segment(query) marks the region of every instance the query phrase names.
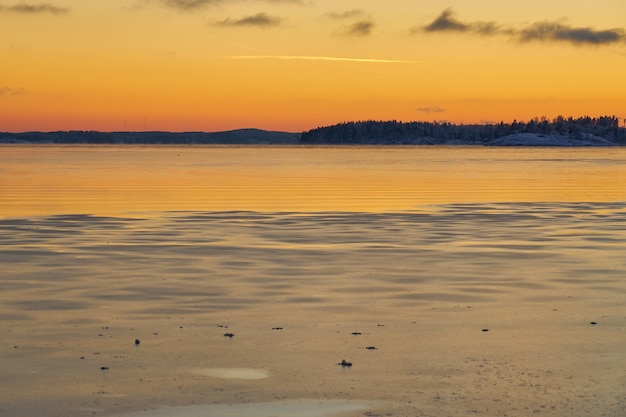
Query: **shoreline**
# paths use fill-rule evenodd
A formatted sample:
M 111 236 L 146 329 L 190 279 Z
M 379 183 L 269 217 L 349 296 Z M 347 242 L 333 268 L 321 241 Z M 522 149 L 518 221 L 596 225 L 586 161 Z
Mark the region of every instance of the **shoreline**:
M 48 132 L 0 132 L 0 144 L 24 144 L 128 145 L 176 145 L 180 146 L 203 145 L 225 145 L 238 146 L 242 145 L 307 146 L 437 146 L 474 146 L 497 147 L 503 146 L 514 147 L 603 147 L 626 146 L 626 128 L 603 128 L 603 133 L 595 132 L 594 128 L 584 125 L 589 132 L 580 131 L 579 125 L 575 129 L 575 133 L 564 133 L 563 128 L 554 132 L 539 133 L 535 127 L 530 131 L 505 125 L 478 125 L 460 126 L 445 124 L 382 122 L 362 122 L 344 124 L 315 129 L 301 133 L 268 131 L 257 129 L 243 129 L 220 132 L 163 132 L 157 131 L 135 132 L 64 131 Z

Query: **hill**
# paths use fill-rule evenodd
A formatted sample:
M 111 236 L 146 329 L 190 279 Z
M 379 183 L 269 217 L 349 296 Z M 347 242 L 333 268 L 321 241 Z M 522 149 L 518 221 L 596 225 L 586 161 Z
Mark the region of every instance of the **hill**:
M 230 145 L 249 144 L 298 144 L 300 133 L 294 133 L 268 131 L 257 129 L 240 129 L 231 131 L 215 132 L 113 132 L 79 131 L 37 132 L 13 133 L 0 133 L 0 143 L 45 143 L 68 144 L 190 144 L 226 144 Z

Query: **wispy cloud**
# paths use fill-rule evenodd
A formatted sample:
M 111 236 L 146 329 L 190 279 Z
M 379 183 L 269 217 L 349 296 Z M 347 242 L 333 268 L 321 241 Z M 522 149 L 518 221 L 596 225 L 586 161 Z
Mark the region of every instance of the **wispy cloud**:
M 223 3 L 224 0 L 157 0 L 166 6 L 177 9 L 182 10 L 188 11 L 197 9 L 205 7 L 209 5 Z
M 520 42 L 524 43 L 536 41 L 547 42 L 566 42 L 577 46 L 588 45 L 607 45 L 626 41 L 626 31 L 622 28 L 607 29 L 599 30 L 589 27 L 575 27 L 555 22 L 538 22 L 521 29 L 501 25 L 495 22 L 464 22 L 456 18 L 453 9 L 446 9 L 429 24 L 413 28 L 412 33 L 430 33 L 445 32 L 468 33 L 487 36 L 507 35 Z
M 324 17 L 339 21 L 347 21 L 357 19 L 357 20 L 345 25 L 338 33 L 342 35 L 351 36 L 366 36 L 371 34 L 376 25 L 371 17 L 363 9 L 350 9 L 352 10 L 340 11 L 335 11 L 324 14 Z
M 235 2 L 246 1 L 244 0 L 151 0 L 165 6 L 183 11 L 192 11 L 201 9 L 212 5 L 233 3 Z M 304 4 L 303 0 L 247 0 L 249 1 L 253 1 L 277 4 Z
M 353 10 L 328 12 L 323 16 L 333 19 L 337 19 L 337 20 L 357 18 L 365 16 L 365 11 L 361 9 L 351 9 Z
M 62 14 L 69 13 L 70 9 L 68 8 L 56 6 L 50 3 L 42 3 L 32 4 L 24 3 L 20 3 L 10 6 L 0 5 L 0 12 L 10 12 L 26 14 L 42 14 L 46 13 L 55 14 Z
M 457 19 L 453 10 L 449 8 L 445 10 L 429 24 L 421 27 L 417 27 L 413 29 L 413 33 L 422 32 L 430 33 L 439 32 L 449 32 L 472 33 L 487 36 L 501 34 L 513 34 L 512 29 L 503 28 L 502 26 L 494 22 L 485 22 L 481 21 L 475 22 L 463 22 Z
M 254 15 L 249 16 L 238 19 L 234 19 L 228 18 L 224 20 L 214 23 L 215 26 L 230 27 L 272 27 L 280 25 L 282 21 L 282 18 L 271 16 L 265 13 L 259 13 Z
M 361 36 L 366 36 L 371 34 L 376 25 L 373 21 L 367 20 L 362 20 L 364 21 L 359 21 L 352 24 L 347 27 L 345 33 L 346 35 Z
M 22 94 L 24 92 L 23 88 L 14 88 L 6 86 L 0 86 L 0 96 L 13 96 Z
M 434 107 L 420 107 L 416 109 L 416 111 L 424 113 L 440 113 L 445 112 L 445 109 L 442 108 L 437 106 L 432 106 Z
M 597 45 L 608 44 L 626 41 L 626 32 L 620 28 L 605 30 L 596 30 L 592 28 L 584 27 L 571 27 L 552 22 L 540 22 L 534 24 L 518 33 L 518 39 L 522 42 L 540 41 L 547 42 L 551 41 L 555 42 L 564 41 L 579 45 L 588 44 Z
M 337 57 L 321 56 L 304 56 L 282 55 L 240 55 L 238 56 L 229 56 L 223 57 L 228 59 L 243 60 L 256 60 L 263 59 L 286 60 L 322 61 L 341 62 L 370 63 L 381 63 L 385 64 L 396 63 L 400 63 L 404 64 L 411 63 L 419 63 L 422 61 L 398 60 L 363 58 Z

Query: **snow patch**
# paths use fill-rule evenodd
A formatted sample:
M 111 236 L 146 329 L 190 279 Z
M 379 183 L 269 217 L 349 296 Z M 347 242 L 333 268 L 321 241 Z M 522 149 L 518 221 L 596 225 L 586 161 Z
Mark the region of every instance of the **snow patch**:
M 575 136 L 559 135 L 545 135 L 530 133 L 519 133 L 498 138 L 486 143 L 492 146 L 546 146 L 563 147 L 586 146 L 616 146 L 616 144 L 604 138 L 589 134 L 580 134 Z

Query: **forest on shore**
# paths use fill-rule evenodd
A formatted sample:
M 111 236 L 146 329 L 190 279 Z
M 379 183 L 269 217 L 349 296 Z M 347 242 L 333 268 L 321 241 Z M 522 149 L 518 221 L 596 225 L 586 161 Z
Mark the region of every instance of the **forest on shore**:
M 281 132 L 256 129 L 242 129 L 220 132 L 109 132 L 87 131 L 26 132 L 18 133 L 0 132 L 0 143 L 63 144 L 137 144 L 201 145 L 206 144 L 241 145 L 434 145 L 528 146 L 626 146 L 626 127 L 620 127 L 620 120 L 614 116 L 567 118 L 560 116 L 550 120 L 544 117 L 522 122 L 487 124 L 455 124 L 447 122 L 424 122 L 378 121 L 372 120 L 340 123 L 332 126 L 320 127 L 301 133 Z
M 626 145 L 626 128 L 619 127 L 619 119 L 614 116 L 604 116 L 593 118 L 588 116 L 577 118 L 559 116 L 551 120 L 544 117 L 531 119 L 527 122 L 514 121 L 510 123 L 464 125 L 445 122 L 420 122 L 374 121 L 347 122 L 325 127 L 316 128 L 303 133 L 300 138 L 301 144 L 447 144 L 490 145 L 507 144 L 502 138 L 518 138 L 517 144 L 523 144 L 524 139 L 551 139 L 554 144 L 559 142 L 555 139 L 567 140 L 578 140 L 581 144 L 588 143 Z

